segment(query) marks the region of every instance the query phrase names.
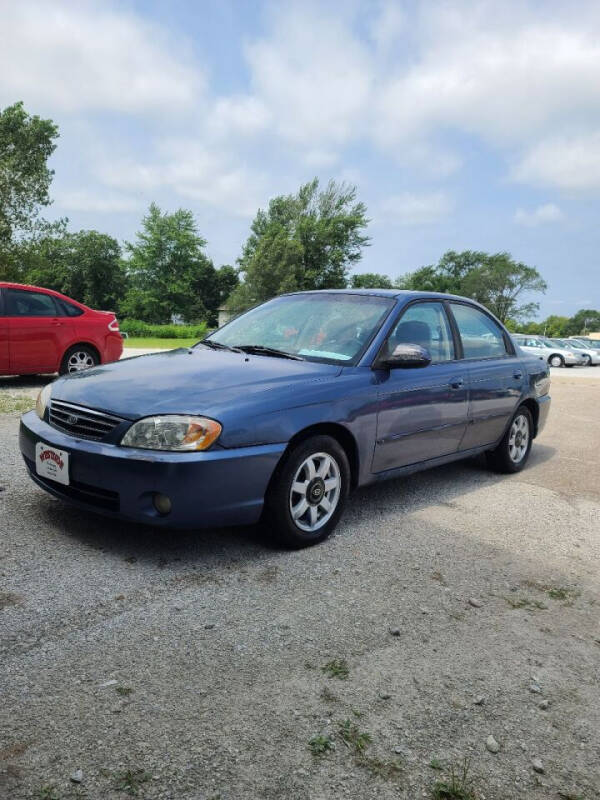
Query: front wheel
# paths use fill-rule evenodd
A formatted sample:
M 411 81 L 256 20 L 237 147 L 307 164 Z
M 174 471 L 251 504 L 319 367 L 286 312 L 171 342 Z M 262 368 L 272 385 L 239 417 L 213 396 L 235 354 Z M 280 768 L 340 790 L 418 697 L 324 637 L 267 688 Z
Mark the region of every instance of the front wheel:
M 523 469 L 529 457 L 532 445 L 533 423 L 531 412 L 524 406 L 520 406 L 515 413 L 507 430 L 499 445 L 493 450 L 486 454 L 489 465 L 496 471 L 504 473 L 516 473 Z
M 78 345 L 69 349 L 65 354 L 61 363 L 59 371 L 60 375 L 71 374 L 77 372 L 96 366 L 99 362 L 98 355 L 90 347 L 82 345 Z
M 300 443 L 289 452 L 273 478 L 266 497 L 264 520 L 272 535 L 282 544 L 291 548 L 301 548 L 321 542 L 331 534 L 340 519 L 348 496 L 350 483 L 350 469 L 346 453 L 337 440 L 329 436 L 313 436 Z

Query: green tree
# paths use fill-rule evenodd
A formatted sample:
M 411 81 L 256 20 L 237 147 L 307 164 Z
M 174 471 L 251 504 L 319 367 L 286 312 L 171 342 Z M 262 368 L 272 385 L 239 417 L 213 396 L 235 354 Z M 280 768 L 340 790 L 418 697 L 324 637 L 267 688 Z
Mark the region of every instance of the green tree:
M 562 335 L 585 335 L 591 332 L 600 332 L 600 311 L 588 309 L 582 309 L 575 314 L 569 321 L 565 327 L 565 333 Z
M 301 187 L 296 194 L 276 197 L 271 200 L 267 210 L 259 210 L 251 226 L 251 232 L 238 262 L 243 281 L 230 298 L 230 307 L 239 310 L 287 291 L 333 288 L 345 288 L 350 268 L 362 258 L 362 248 L 370 242 L 364 231 L 368 223 L 364 204 L 356 201 L 356 187 L 330 181 L 323 190 L 319 190 L 319 182 L 317 178 Z
M 183 208 L 171 213 L 163 213 L 156 204 L 152 203 L 147 214 L 142 221 L 142 227 L 134 244 L 126 243 L 125 248 L 129 255 L 126 265 L 130 286 L 120 311 L 126 316 L 157 324 L 170 322 L 173 314 L 181 315 L 185 322 L 195 322 L 203 320 L 208 312 L 204 301 L 215 304 L 210 295 L 214 290 L 213 283 L 216 279 L 216 271 L 204 252 L 206 241 L 199 234 L 192 212 Z
M 126 287 L 126 277 L 121 258 L 121 249 L 117 240 L 110 236 L 94 230 L 84 230 L 73 233 L 60 229 L 52 235 L 48 235 L 23 243 L 19 249 L 20 255 L 19 262 L 24 274 L 23 279 L 30 283 L 54 289 L 97 309 L 116 310 L 124 295 Z
M 447 251 L 437 264 L 423 267 L 414 272 L 402 276 L 397 283 L 400 288 L 451 293 L 471 297 L 486 306 L 502 321 L 511 320 L 517 322 L 526 318 L 536 312 L 540 305 L 534 302 L 522 302 L 523 295 L 534 292 L 545 292 L 547 286 L 537 269 L 516 261 L 506 252 L 491 254 L 479 251 Z
M 392 280 L 386 275 L 374 273 L 353 274 L 350 279 L 350 287 L 356 289 L 363 288 L 367 289 L 372 288 L 390 289 L 394 288 Z
M 48 192 L 54 172 L 47 167 L 47 162 L 56 147 L 55 140 L 58 136 L 58 128 L 52 121 L 29 115 L 25 110 L 22 103 L 19 102 L 0 110 L 0 277 L 8 275 L 9 271 L 15 269 L 15 242 L 25 234 L 31 233 L 35 228 L 40 208 L 50 204 Z

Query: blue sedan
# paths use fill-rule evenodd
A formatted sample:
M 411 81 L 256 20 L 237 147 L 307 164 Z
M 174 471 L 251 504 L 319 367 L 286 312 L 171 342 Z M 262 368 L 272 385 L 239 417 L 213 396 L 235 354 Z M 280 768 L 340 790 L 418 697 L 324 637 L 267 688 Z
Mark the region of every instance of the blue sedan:
M 432 293 L 375 290 L 325 291 L 286 294 L 249 310 L 191 348 L 123 360 L 61 378 L 41 391 L 35 410 L 22 416 L 19 445 L 32 479 L 45 490 L 80 507 L 129 520 L 162 526 L 188 528 L 255 523 L 262 519 L 274 536 L 287 546 L 300 547 L 322 541 L 336 527 L 352 488 L 483 453 L 495 470 L 514 473 L 525 467 L 533 441 L 545 422 L 550 405 L 548 365 L 517 350 L 504 326 L 484 308 L 469 299 Z

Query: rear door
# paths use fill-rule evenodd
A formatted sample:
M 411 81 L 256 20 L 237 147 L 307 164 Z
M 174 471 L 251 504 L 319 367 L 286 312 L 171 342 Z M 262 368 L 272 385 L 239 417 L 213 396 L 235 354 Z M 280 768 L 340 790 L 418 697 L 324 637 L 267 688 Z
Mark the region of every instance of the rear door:
M 9 374 L 9 334 L 8 319 L 5 314 L 4 309 L 4 289 L 0 288 L 0 374 Z
M 9 325 L 9 349 L 10 371 L 16 374 L 30 374 L 56 371 L 63 354 L 72 336 L 72 324 L 68 317 L 64 316 L 64 311 L 52 295 L 38 290 L 9 288 L 5 290 L 5 307 L 7 312 Z
M 526 380 L 525 371 L 509 336 L 493 318 L 482 310 L 467 303 L 452 301 L 448 303 L 459 335 L 470 388 L 468 423 L 460 449 L 465 450 L 495 443 L 502 435 L 519 402 Z
M 432 356 L 432 364 L 422 368 L 382 370 L 379 378 L 377 435 L 372 470 L 376 473 L 429 460 L 456 452 L 466 430 L 468 387 L 465 365 L 456 359 L 455 343 L 452 331 L 443 303 L 439 301 L 420 301 L 412 304 L 402 312 L 385 345 L 391 353 L 398 344 L 417 344 L 426 348 Z

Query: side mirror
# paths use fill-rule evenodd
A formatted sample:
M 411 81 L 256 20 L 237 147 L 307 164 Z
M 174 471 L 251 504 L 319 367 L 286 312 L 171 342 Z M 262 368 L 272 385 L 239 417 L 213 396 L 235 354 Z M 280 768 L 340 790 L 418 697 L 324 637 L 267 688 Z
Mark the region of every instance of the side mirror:
M 407 368 L 424 367 L 429 365 L 432 360 L 430 352 L 425 348 L 416 344 L 405 344 L 403 343 L 396 346 L 392 354 L 386 357 L 378 359 L 374 366 L 375 368 L 384 369 Z

